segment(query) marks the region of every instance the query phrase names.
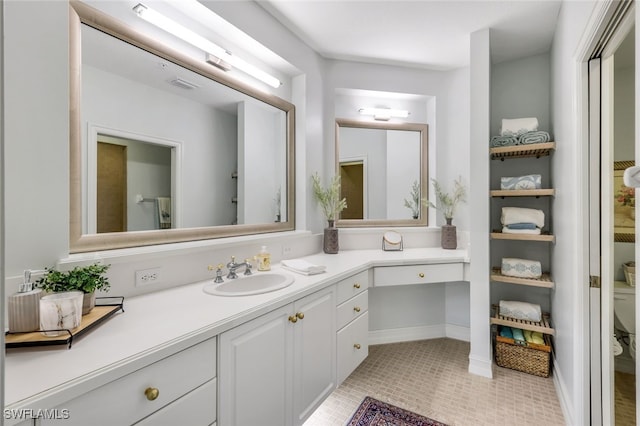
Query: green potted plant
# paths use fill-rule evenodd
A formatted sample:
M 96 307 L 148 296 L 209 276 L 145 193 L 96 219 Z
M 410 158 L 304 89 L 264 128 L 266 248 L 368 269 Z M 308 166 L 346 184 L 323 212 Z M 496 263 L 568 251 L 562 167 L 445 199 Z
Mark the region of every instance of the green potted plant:
M 95 306 L 95 290 L 106 291 L 111 287 L 108 278 L 104 275 L 111 265 L 97 264 L 82 266 L 77 266 L 68 271 L 59 271 L 54 268 L 45 268 L 46 272 L 44 276 L 37 281 L 37 285 L 45 291 L 53 293 L 72 291 L 82 291 L 84 294 L 82 315 L 88 314 Z
M 341 211 L 347 207 L 346 198 L 340 198 L 340 175 L 335 175 L 332 179 L 330 183 L 325 189 L 322 185 L 317 171 L 312 177 L 313 189 L 314 195 L 318 203 L 319 203 L 328 222 L 328 226 L 324 231 L 324 249 L 325 253 L 333 254 L 337 253 L 339 249 L 338 238 L 338 231 L 335 227 L 335 221 Z
M 458 204 L 466 201 L 466 189 L 461 181 L 461 176 L 454 183 L 453 193 L 447 193 L 436 179 L 431 179 L 437 200 L 437 204 L 425 199 L 424 204 L 439 210 L 443 213 L 446 223 L 441 229 L 441 242 L 442 248 L 449 249 L 453 249 L 457 248 L 457 238 L 456 227 L 452 225 L 452 220 Z

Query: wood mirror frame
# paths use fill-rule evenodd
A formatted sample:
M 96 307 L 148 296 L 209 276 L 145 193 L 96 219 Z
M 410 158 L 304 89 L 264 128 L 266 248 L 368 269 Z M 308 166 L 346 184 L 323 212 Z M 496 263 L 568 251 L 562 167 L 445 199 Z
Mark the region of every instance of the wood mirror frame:
M 340 174 L 340 128 L 353 128 L 372 129 L 391 130 L 414 131 L 419 132 L 420 142 L 420 152 L 419 156 L 420 166 L 420 175 L 418 180 L 420 184 L 421 192 L 421 199 L 427 198 L 428 190 L 428 125 L 419 123 L 402 123 L 372 122 L 344 119 L 336 119 L 335 136 L 336 168 L 336 173 Z M 428 208 L 421 206 L 419 219 L 340 219 L 336 221 L 336 226 L 341 227 L 397 227 L 426 226 L 428 223 Z
M 113 18 L 81 2 L 70 1 L 69 13 L 70 111 L 70 253 L 75 253 L 209 239 L 245 235 L 295 230 L 294 145 L 295 147 L 294 132 L 295 110 L 294 105 L 274 95 L 264 93 L 227 75 L 222 71 L 204 62 L 199 62 L 132 29 Z M 228 225 L 192 228 L 186 228 L 95 234 L 82 234 L 82 151 L 81 128 L 81 27 L 82 23 L 90 26 L 208 78 L 286 112 L 286 135 L 287 139 L 286 154 L 286 189 L 282 195 L 287 197 L 286 221 L 262 224 L 240 225 Z

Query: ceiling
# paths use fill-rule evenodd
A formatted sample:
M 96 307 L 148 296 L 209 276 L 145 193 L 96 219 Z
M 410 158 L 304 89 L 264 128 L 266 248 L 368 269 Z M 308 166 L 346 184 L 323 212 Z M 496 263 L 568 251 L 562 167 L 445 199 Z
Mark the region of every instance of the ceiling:
M 473 0 L 467 1 L 445 0 L 259 0 L 260 5 L 313 49 L 325 58 L 441 70 L 447 70 L 468 66 L 470 55 L 470 33 L 491 27 L 492 62 L 497 63 L 543 53 L 550 49 L 561 4 L 561 0 L 541 0 L 535 1 L 513 0 Z

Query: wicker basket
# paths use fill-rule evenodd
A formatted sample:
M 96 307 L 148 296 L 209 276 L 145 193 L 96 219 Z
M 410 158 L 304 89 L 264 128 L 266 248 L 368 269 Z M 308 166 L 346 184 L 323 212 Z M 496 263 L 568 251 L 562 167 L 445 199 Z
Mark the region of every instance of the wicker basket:
M 623 263 L 623 269 L 626 281 L 629 286 L 635 287 L 635 263 L 636 262 L 633 261 L 629 262 Z
M 544 335 L 545 345 L 536 344 L 524 342 L 520 342 L 497 335 L 495 349 L 495 357 L 497 365 L 503 367 L 542 377 L 548 377 L 550 373 L 550 357 L 551 349 L 550 340 L 548 335 Z

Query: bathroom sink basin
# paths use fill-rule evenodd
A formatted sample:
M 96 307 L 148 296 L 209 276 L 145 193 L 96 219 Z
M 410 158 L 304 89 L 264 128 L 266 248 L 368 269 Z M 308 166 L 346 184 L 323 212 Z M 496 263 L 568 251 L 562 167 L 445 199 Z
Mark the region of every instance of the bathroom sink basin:
M 203 291 L 209 294 L 221 296 L 242 296 L 266 293 L 285 288 L 294 283 L 294 277 L 290 275 L 281 273 L 259 272 L 253 275 L 247 276 L 240 276 L 239 278 L 215 284 L 208 284 L 204 286 Z

